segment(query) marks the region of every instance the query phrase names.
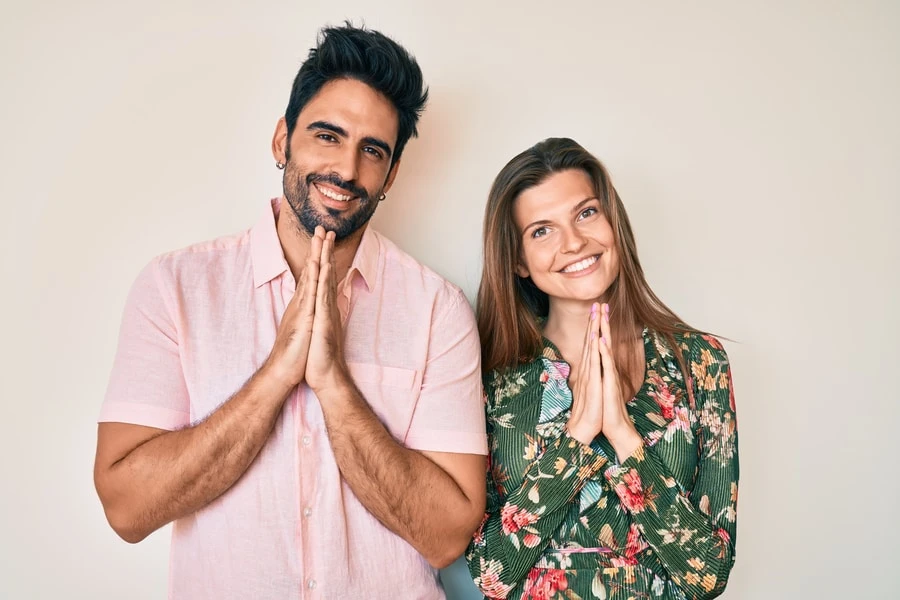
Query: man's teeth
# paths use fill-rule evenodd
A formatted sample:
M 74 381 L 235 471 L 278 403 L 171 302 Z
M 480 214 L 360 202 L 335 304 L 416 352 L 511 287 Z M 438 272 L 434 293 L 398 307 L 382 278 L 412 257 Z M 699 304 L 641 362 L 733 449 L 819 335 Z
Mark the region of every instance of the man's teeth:
M 338 194 L 329 189 L 324 188 L 316 185 L 317 190 L 325 196 L 333 200 L 345 202 L 350 200 L 354 197 L 349 195 L 344 195 Z
M 598 260 L 598 256 L 593 256 L 573 264 L 563 269 L 562 273 L 572 273 L 582 271 L 586 269 L 592 265 Z

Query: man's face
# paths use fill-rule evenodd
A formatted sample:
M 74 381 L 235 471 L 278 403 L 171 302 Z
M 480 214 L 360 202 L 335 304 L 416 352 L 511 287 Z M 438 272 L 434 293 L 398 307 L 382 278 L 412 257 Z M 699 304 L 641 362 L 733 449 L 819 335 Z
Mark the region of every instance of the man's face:
M 380 195 L 388 190 L 393 180 L 398 163 L 390 167 L 398 131 L 398 115 L 391 101 L 367 85 L 353 79 L 338 79 L 326 83 L 301 111 L 290 140 L 286 140 L 286 130 L 281 121 L 276 132 L 275 148 L 277 160 L 279 133 L 283 130 L 284 154 L 286 165 L 283 181 L 284 195 L 302 227 L 311 236 L 318 225 L 335 232 L 338 242 L 363 229 L 376 210 Z

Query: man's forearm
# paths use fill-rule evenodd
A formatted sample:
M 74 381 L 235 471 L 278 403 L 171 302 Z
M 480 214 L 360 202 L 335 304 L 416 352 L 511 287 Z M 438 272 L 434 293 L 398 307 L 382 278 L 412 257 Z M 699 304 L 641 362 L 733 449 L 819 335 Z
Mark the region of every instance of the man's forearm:
M 457 558 L 465 548 L 483 512 L 483 502 L 470 499 L 448 473 L 426 457 L 399 444 L 384 427 L 352 382 L 344 381 L 317 393 L 322 405 L 331 446 L 342 475 L 361 502 L 380 522 L 414 546 L 433 566 L 442 568 Z M 472 509 L 475 502 L 481 502 L 480 506 Z
M 290 389 L 260 369 L 238 392 L 200 423 L 181 430 L 163 433 L 144 441 L 120 457 L 113 457 L 108 465 L 98 465 L 97 486 L 110 522 L 119 535 L 128 542 L 137 542 L 167 523 L 192 513 L 206 505 L 230 488 L 246 471 L 268 438 Z

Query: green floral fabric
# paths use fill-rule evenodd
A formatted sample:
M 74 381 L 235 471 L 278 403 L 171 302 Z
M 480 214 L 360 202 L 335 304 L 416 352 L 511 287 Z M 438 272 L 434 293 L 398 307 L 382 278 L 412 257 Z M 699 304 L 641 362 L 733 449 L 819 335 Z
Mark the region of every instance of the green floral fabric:
M 660 335 L 645 329 L 643 337 L 647 369 L 642 387 L 628 404 L 628 413 L 644 442 L 633 455 L 618 463 L 609 441 L 601 434 L 588 447 L 568 435 L 565 428 L 573 398 L 567 382 L 570 367 L 547 339 L 540 358 L 505 372 L 493 372 L 486 375 L 486 412 L 490 451 L 487 484 L 487 513 L 466 554 L 475 583 L 488 598 L 568 599 L 607 598 L 611 600 L 637 598 L 684 599 L 714 598 L 723 591 L 734 560 L 738 482 L 737 432 L 731 375 L 727 356 L 719 341 L 710 336 L 686 333 L 675 337 L 692 376 L 685 382 L 672 349 Z

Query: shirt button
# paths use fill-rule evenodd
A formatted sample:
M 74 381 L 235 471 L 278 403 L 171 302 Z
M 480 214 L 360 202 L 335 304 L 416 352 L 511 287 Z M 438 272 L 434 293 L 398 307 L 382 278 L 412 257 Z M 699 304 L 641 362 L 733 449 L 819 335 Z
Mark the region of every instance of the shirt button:
M 309 446 L 311 442 L 311 439 L 309 435 L 304 435 L 301 440 L 303 445 L 305 446 Z
M 313 579 L 308 579 L 307 584 L 308 588 L 311 590 L 316 588 L 316 581 Z
M 307 518 L 311 516 L 312 510 L 310 507 L 306 507 L 303 509 L 303 513 L 304 517 L 308 517 Z

